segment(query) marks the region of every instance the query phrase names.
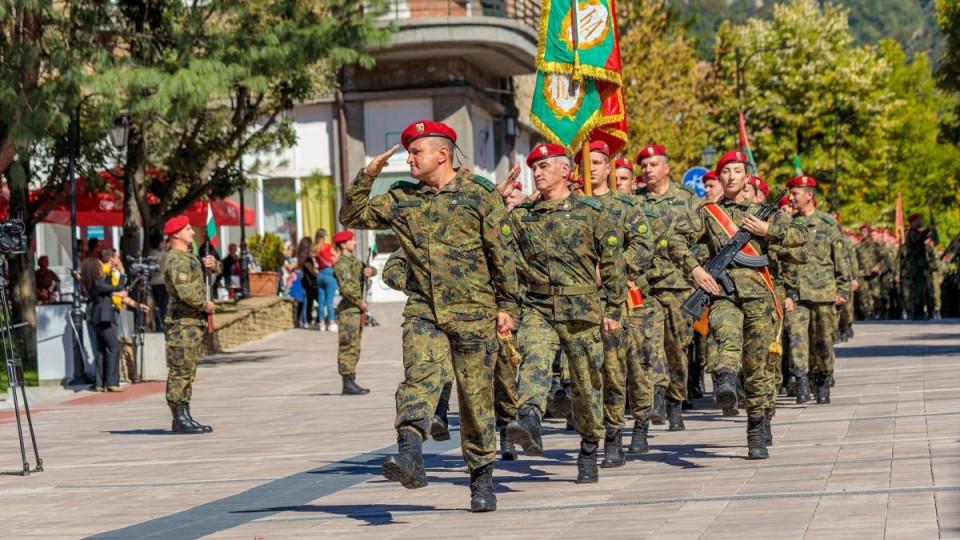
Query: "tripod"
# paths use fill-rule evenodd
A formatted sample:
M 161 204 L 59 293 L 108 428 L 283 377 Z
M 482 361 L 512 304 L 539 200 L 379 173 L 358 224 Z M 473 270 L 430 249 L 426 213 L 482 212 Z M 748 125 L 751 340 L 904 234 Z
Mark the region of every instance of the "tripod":
M 144 330 L 146 312 L 139 308 L 134 311 L 134 328 L 132 334 L 133 352 L 134 356 L 133 367 L 134 373 L 130 374 L 130 378 L 131 382 L 142 382 L 141 376 L 143 372 L 144 356 L 145 328 Z M 138 305 L 143 305 L 146 299 L 148 294 L 152 296 L 147 287 L 147 281 L 144 274 L 139 274 L 129 288 L 134 294 L 134 298 Z
M 33 472 L 43 472 L 43 464 L 39 454 L 34 430 L 25 389 L 22 360 L 17 356 L 13 339 L 13 330 L 25 325 L 25 322 L 17 325 L 12 324 L 12 317 L 6 293 L 7 281 L 0 275 L 0 315 L 3 319 L 0 328 L 0 335 L 9 383 L 13 400 L 23 468 L 19 471 L 4 472 L 1 474 L 11 474 L 25 476 Z M 22 398 L 24 411 L 36 461 L 36 468 L 31 469 L 27 457 L 20 411 L 20 405 L 17 391 L 18 387 Z

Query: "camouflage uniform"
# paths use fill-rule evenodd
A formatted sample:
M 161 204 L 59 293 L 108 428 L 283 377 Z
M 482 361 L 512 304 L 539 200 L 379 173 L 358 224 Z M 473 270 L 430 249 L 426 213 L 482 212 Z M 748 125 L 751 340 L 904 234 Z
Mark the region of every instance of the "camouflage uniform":
M 551 381 L 551 367 L 555 354 L 551 340 L 558 340 L 567 359 L 572 385 L 572 423 L 585 442 L 594 443 L 604 438 L 602 368 L 604 357 L 600 324 L 603 318 L 622 320 L 622 306 L 625 300 L 625 276 L 621 234 L 616 217 L 596 199 L 573 193 L 562 200 L 529 202 L 518 205 L 510 215 L 520 277 L 525 289 L 518 341 L 523 361 L 520 367 L 518 391 L 520 407 L 532 406 L 542 418 Z M 598 266 L 605 298 L 596 286 Z
M 771 345 L 779 338 L 778 333 L 782 326 L 771 292 L 756 269 L 735 267 L 726 270 L 736 290 L 733 294 L 727 294 L 721 286 L 721 294 L 712 297 L 709 318 L 711 334 L 717 344 L 715 370 L 742 371 L 745 395 L 745 407 L 748 415 L 763 415 L 772 413 L 775 408 L 775 357 L 770 354 Z M 691 275 L 695 268 L 706 264 L 731 239 L 702 205 L 698 212 L 702 236 L 698 241 L 706 246 L 696 256 L 689 250 L 673 250 L 671 256 L 677 256 L 686 275 Z M 792 223 L 790 215 L 777 212 L 768 220 L 769 228 L 765 238 L 754 237 L 750 242 L 758 253 L 769 253 L 769 245 L 778 244 L 789 248 L 802 245 L 807 237 L 804 229 Z M 747 201 L 739 204 L 724 198 L 718 204 L 738 228 L 747 216 L 754 214 L 760 209 L 760 205 Z
M 826 377 L 833 374 L 833 350 L 837 324 L 836 297 L 849 298 L 850 269 L 845 254 L 841 235 L 834 219 L 824 212 L 816 210 L 809 216 L 794 216 L 793 223 L 806 228 L 808 240 L 803 250 L 808 262 L 798 265 L 787 264 L 796 275 L 796 289 L 786 291 L 795 304 L 794 310 L 786 314 L 786 324 L 789 335 L 792 367 L 798 378 L 801 373 Z
M 933 245 L 925 244 L 926 250 L 926 257 L 929 270 L 926 275 L 927 303 L 927 315 L 931 317 L 939 317 L 941 309 L 941 285 L 943 280 L 944 266 L 941 262 L 939 254 L 937 250 Z
M 788 249 L 778 245 L 771 245 L 768 255 L 770 262 L 769 269 L 775 288 L 778 300 L 783 304 L 787 296 L 787 290 L 795 291 L 797 287 L 797 275 L 795 270 L 798 265 L 806 263 L 806 257 L 804 251 L 796 248 Z M 789 358 L 789 336 L 788 332 L 782 332 L 781 338 L 782 354 L 780 358 L 773 358 L 775 369 L 774 380 L 779 384 L 787 384 L 783 374 L 790 371 Z M 786 312 L 784 318 L 789 319 L 790 315 Z
M 851 282 L 855 280 L 859 281 L 859 266 L 857 257 L 855 256 L 853 243 L 850 237 L 843 235 L 841 230 L 841 240 L 843 247 L 842 251 L 845 259 L 850 269 L 850 275 L 849 279 Z M 847 302 L 839 308 L 838 321 L 838 328 L 849 328 L 853 323 L 855 318 L 855 297 L 857 293 L 851 290 L 847 298 Z
M 408 266 L 404 291 L 409 295 L 404 311 L 403 334 L 404 379 L 396 393 L 397 417 L 395 425 L 398 430 L 413 430 L 426 439 L 439 396 L 440 388 L 448 376 L 446 358 L 450 359 L 458 387 L 462 453 L 470 470 L 479 469 L 494 461 L 496 450 L 493 380 L 499 343 L 496 334 L 496 316 L 499 311 L 516 318 L 518 297 L 515 267 L 503 240 L 509 229 L 503 228 L 506 209 L 493 184 L 484 178 L 460 171 L 453 180 L 438 190 L 424 183 L 397 182 L 385 194 L 369 198 L 374 179 L 361 170 L 345 192 L 339 220 L 347 227 L 363 229 L 392 229 L 398 238 Z
M 886 265 L 886 259 L 879 244 L 868 239 L 864 239 L 856 248 L 856 254 L 861 272 L 860 291 L 860 303 L 864 318 L 869 319 L 876 318 L 881 290 L 882 275 Z M 874 273 L 875 268 L 879 269 Z
M 207 314 L 205 310 L 207 303 L 204 278 L 204 269 L 199 259 L 190 252 L 172 248 L 166 256 L 162 272 L 169 297 L 168 309 L 165 321 L 166 353 L 168 372 L 166 391 L 166 399 L 169 405 L 189 405 L 192 393 L 192 384 L 196 377 L 197 365 L 202 355 L 202 341 L 205 330 Z M 220 262 L 217 261 L 216 275 L 221 272 Z
M 362 330 L 360 305 L 364 302 L 363 295 L 364 290 L 363 283 L 366 278 L 363 274 L 365 266 L 360 260 L 351 255 L 341 255 L 335 264 L 333 270 L 342 299 L 335 310 L 339 328 L 338 333 L 339 346 L 338 355 L 338 371 L 341 376 L 349 376 L 356 374 L 356 367 L 360 354 L 360 349 Z

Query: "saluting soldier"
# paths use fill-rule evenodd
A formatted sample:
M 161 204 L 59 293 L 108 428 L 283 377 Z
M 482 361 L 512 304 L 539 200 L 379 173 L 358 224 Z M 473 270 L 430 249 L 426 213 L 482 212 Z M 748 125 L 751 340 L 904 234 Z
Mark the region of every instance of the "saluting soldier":
M 165 259 L 162 272 L 169 297 L 168 312 L 165 320 L 166 356 L 168 368 L 166 399 L 173 416 L 172 433 L 212 433 L 212 427 L 198 423 L 192 417 L 190 410 L 193 383 L 196 377 L 197 366 L 202 354 L 202 344 L 207 314 L 215 311 L 214 303 L 206 298 L 204 269 L 219 275 L 221 271 L 221 264 L 209 253 L 200 260 L 189 251 L 194 239 L 194 232 L 185 215 L 169 219 L 164 226 L 163 232 L 169 239 L 170 250 Z
M 499 345 L 497 333 L 511 331 L 517 312 L 518 296 L 515 266 L 506 246 L 506 210 L 493 182 L 453 167 L 456 132 L 445 124 L 425 120 L 412 123 L 401 133 L 401 143 L 408 153 L 407 163 L 416 182 L 397 182 L 384 194 L 370 198 L 373 183 L 397 148 L 393 147 L 360 170 L 344 194 L 339 220 L 347 227 L 366 229 L 392 229 L 398 238 L 408 267 L 405 291 L 410 294 L 404 311 L 403 334 L 404 379 L 396 394 L 399 456 L 390 456 L 381 466 L 384 476 L 410 489 L 427 485 L 422 453 L 422 441 L 428 435 L 441 386 L 447 378 L 444 353 L 449 352 L 458 388 L 462 451 L 470 473 L 471 511 L 480 512 L 496 510 L 492 479 L 496 448 L 493 379 Z
M 774 362 L 779 361 L 773 353 L 778 350 L 783 313 L 767 268 L 731 267 L 727 272 L 734 286 L 734 292 L 726 292 L 701 265 L 717 255 L 741 227 L 755 236 L 743 250 L 747 255 L 760 256 L 768 253 L 771 243 L 793 248 L 804 243 L 806 234 L 802 227 L 792 224 L 788 214 L 775 212 L 766 223 L 754 216 L 761 207 L 748 198 L 743 188 L 749 177 L 747 170 L 747 157 L 742 151 L 732 151 L 723 155 L 716 167 L 723 190 L 723 198 L 717 203 L 707 202 L 700 206 L 698 213 L 702 235 L 698 242 L 706 246 L 699 259 L 689 250 L 675 250 L 670 252 L 698 285 L 713 297 L 708 315 L 710 330 L 717 345 L 717 402 L 723 409 L 735 406 L 737 398 L 735 374 L 738 364 L 743 372 L 746 411 L 748 415 L 747 433 L 748 459 L 765 459 L 768 455 L 765 440 L 770 438 L 770 422 L 775 411 L 774 390 Z
M 545 411 L 546 396 L 550 387 L 550 364 L 555 357 L 553 341 L 558 341 L 567 359 L 572 386 L 572 424 L 581 437 L 577 483 L 598 482 L 597 452 L 599 441 L 605 438 L 603 403 L 603 377 L 604 349 L 601 338 L 619 330 L 625 296 L 625 284 L 622 239 L 616 218 L 597 199 L 572 193 L 567 183 L 571 163 L 562 146 L 545 144 L 534 148 L 526 162 L 534 170 L 534 179 L 541 198 L 533 202 L 522 203 L 510 214 L 511 228 L 509 233 L 518 252 L 518 270 L 525 292 L 518 338 L 522 359 L 518 388 L 519 418 L 508 425 L 507 436 L 528 454 L 539 455 L 543 452 L 540 421 Z
M 366 265 L 353 255 L 356 245 L 353 231 L 340 231 L 335 234 L 332 239 L 340 254 L 332 269 L 342 298 L 336 309 L 336 315 L 338 326 L 338 371 L 342 379 L 342 395 L 361 395 L 369 393 L 369 389 L 363 388 L 356 383 L 356 371 L 360 353 L 361 340 L 363 328 L 361 323 L 362 315 L 368 308 L 364 295 L 364 281 L 377 273 L 375 269 Z
M 811 400 L 809 380 L 816 389 L 817 404 L 830 404 L 829 377 L 833 376 L 835 335 L 837 327 L 837 308 L 846 304 L 849 296 L 850 272 L 837 222 L 825 212 L 817 210 L 814 205 L 816 184 L 815 178 L 803 175 L 789 180 L 786 185 L 790 192 L 791 203 L 797 210 L 793 223 L 806 229 L 807 240 L 803 250 L 807 262 L 802 264 L 786 263 L 796 275 L 796 288 L 786 290 L 787 297 L 785 303 L 787 329 L 790 337 L 790 350 L 793 373 L 797 380 L 796 403 L 801 404 Z

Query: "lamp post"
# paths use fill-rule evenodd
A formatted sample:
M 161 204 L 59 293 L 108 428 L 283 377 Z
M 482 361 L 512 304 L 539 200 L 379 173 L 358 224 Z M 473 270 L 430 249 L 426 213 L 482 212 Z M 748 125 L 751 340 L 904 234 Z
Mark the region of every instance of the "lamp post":
M 708 169 L 712 168 L 716 162 L 717 150 L 708 142 L 706 147 L 702 150 L 701 155 L 701 161 L 703 166 Z
M 241 155 L 239 159 L 239 170 L 242 181 L 243 180 L 239 193 L 240 217 L 240 244 L 239 248 L 240 256 L 240 272 L 241 298 L 247 298 L 250 296 L 249 291 L 249 283 L 246 236 L 245 231 L 246 226 L 245 221 L 245 190 L 246 184 L 244 175 L 243 156 Z
M 77 135 L 79 130 L 79 115 L 82 100 L 72 111 L 68 128 L 68 170 L 70 205 L 72 264 L 73 290 L 73 297 L 72 306 L 69 314 L 75 333 L 73 352 L 73 372 L 72 377 L 67 384 L 71 386 L 89 384 L 91 380 L 86 376 L 83 355 L 83 333 L 85 328 L 84 311 L 80 301 L 80 290 L 79 267 L 77 243 L 76 174 Z

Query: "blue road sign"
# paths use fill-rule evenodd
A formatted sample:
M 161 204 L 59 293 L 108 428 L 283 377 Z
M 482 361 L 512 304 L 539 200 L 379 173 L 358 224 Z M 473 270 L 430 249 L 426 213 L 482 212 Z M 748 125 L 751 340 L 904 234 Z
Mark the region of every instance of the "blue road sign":
M 685 172 L 682 178 L 682 183 L 690 188 L 694 189 L 699 198 L 704 198 L 706 195 L 706 191 L 702 179 L 703 175 L 709 172 L 705 168 L 697 166 L 690 169 Z

